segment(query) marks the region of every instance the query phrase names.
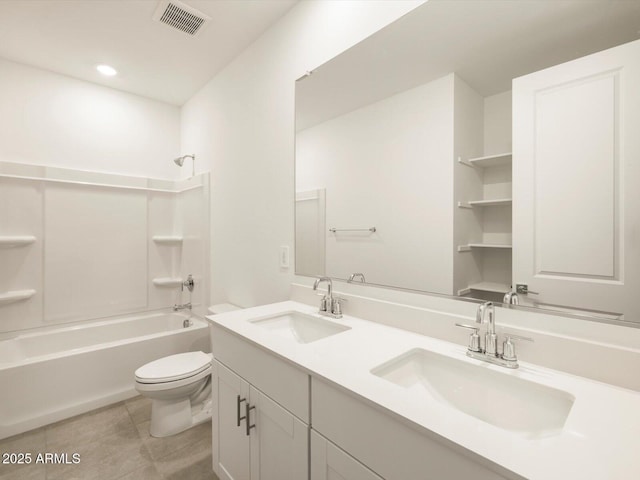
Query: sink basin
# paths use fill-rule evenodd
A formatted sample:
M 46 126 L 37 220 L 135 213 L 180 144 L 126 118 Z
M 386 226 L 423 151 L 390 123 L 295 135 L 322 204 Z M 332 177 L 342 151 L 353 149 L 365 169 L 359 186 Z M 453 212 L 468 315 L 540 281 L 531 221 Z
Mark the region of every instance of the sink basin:
M 305 314 L 295 311 L 291 311 L 275 315 L 249 321 L 274 333 L 302 344 L 310 343 L 351 329 L 350 327 L 314 316 Z
M 370 372 L 406 389 L 410 395 L 429 397 L 494 426 L 533 438 L 554 435 L 561 431 L 574 402 L 574 397 L 566 392 L 539 384 L 505 373 L 422 349 L 413 349 L 375 368 Z

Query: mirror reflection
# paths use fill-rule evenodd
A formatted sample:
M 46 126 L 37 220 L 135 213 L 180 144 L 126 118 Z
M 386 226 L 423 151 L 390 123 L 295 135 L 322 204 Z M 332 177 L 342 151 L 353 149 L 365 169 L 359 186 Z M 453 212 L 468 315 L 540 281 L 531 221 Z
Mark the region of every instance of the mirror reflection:
M 296 273 L 458 296 L 597 315 L 604 319 L 640 321 L 639 309 L 632 300 L 633 282 L 640 283 L 640 254 L 629 247 L 633 228 L 638 228 L 638 201 L 621 172 L 637 172 L 637 167 L 625 164 L 639 146 L 630 133 L 639 120 L 622 105 L 632 105 L 639 95 L 630 88 L 639 62 L 640 3 L 634 2 L 562 2 L 464 1 L 432 0 L 299 80 L 296 87 Z

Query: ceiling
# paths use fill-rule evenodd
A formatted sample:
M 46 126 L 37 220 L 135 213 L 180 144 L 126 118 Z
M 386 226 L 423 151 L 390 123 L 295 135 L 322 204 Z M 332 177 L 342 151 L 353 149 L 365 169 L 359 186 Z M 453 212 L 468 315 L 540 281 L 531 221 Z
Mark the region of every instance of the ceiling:
M 640 38 L 640 0 L 430 0 L 390 25 L 318 68 L 313 73 L 298 82 L 296 88 L 296 129 L 301 130 L 403 91 L 455 72 L 483 97 L 510 90 L 512 79 L 545 68 Z
M 183 0 L 187 4 L 212 18 L 194 38 L 151 19 L 160 2 L 155 0 L 0 0 L 0 57 L 173 104 L 182 105 L 217 73 L 296 4 L 296 0 Z M 94 69 L 99 63 L 113 66 L 119 73 L 114 77 L 104 77 Z

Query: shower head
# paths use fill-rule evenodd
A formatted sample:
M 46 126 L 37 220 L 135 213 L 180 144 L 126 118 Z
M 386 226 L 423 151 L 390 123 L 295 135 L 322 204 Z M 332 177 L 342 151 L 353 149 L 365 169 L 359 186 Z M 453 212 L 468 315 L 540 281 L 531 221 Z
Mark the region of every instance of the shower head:
M 192 169 L 192 176 L 196 175 L 195 174 L 195 154 L 190 154 L 192 155 L 185 155 L 174 159 L 174 163 L 180 167 L 182 167 L 184 163 L 185 159 L 190 158 L 193 160 Z

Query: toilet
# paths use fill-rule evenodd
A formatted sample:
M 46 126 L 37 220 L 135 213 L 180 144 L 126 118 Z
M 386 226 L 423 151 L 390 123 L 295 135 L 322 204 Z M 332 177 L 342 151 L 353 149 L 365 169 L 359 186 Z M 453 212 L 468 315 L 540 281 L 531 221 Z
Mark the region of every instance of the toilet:
M 164 437 L 176 434 L 201 423 L 211 418 L 211 369 L 212 355 L 199 351 L 176 354 L 164 357 L 146 364 L 135 371 L 135 388 L 142 395 L 152 399 L 152 407 L 150 433 L 152 437 Z
M 152 437 L 164 437 L 176 434 L 210 419 L 212 410 L 211 387 L 211 371 L 212 355 L 199 351 L 170 355 L 143 365 L 135 371 L 135 388 L 142 395 L 152 399 L 152 407 L 150 433 Z M 236 310 L 240 308 L 230 304 L 219 304 L 209 308 L 209 314 L 217 314 Z

